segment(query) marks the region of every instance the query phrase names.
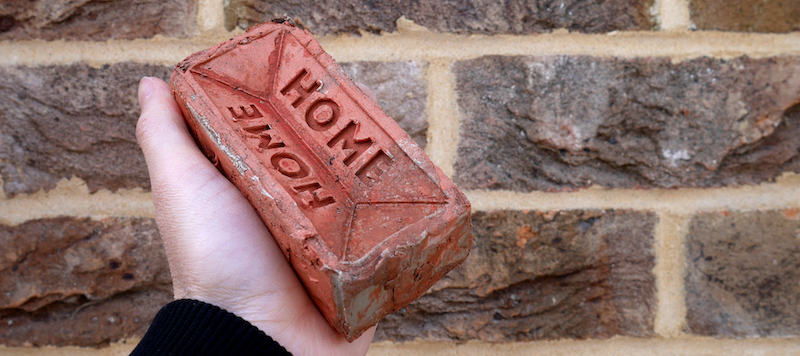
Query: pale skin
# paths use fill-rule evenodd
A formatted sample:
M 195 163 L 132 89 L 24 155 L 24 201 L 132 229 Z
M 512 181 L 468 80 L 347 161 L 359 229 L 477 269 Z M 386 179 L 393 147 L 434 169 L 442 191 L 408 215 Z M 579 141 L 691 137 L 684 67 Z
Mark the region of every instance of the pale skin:
M 366 355 L 375 331 L 374 326 L 351 344 L 333 330 L 314 305 L 268 230 L 248 201 L 209 161 L 200 151 L 190 135 L 168 85 L 160 79 L 145 77 L 140 81 L 138 95 L 141 111 L 136 131 L 137 140 L 144 153 L 150 175 L 157 222 L 169 262 L 176 299 L 195 299 L 215 305 L 241 317 L 262 330 L 295 355 Z

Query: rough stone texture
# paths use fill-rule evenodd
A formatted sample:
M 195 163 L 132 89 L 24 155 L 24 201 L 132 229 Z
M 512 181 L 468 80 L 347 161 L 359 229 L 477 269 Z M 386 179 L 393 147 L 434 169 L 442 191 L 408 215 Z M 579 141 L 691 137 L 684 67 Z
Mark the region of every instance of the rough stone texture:
M 139 112 L 136 94 L 139 79 L 144 75 L 168 78 L 169 67 L 129 63 L 122 63 L 95 69 L 84 64 L 42 67 L 0 67 L 0 174 L 3 180 L 5 193 L 10 196 L 53 188 L 58 180 L 76 176 L 86 181 L 91 192 L 102 188 L 113 190 L 121 188 L 149 188 L 149 178 L 144 160 L 135 138 L 135 127 Z
M 349 63 L 339 63 L 347 75 L 356 82 L 360 82 L 373 91 L 376 97 L 376 101 L 383 110 L 398 123 L 401 128 L 422 148 L 426 148 L 427 121 L 425 110 L 427 99 L 427 91 L 424 77 L 425 73 L 425 65 L 415 62 L 353 62 Z
M 765 1 L 743 0 L 690 0 L 691 20 L 698 29 L 749 32 L 787 32 L 800 30 L 800 3 L 796 0 L 775 0 Z
M 700 335 L 722 337 L 797 337 L 800 333 L 800 210 L 791 209 L 782 211 L 705 213 L 697 215 L 692 221 L 690 231 L 687 237 L 687 255 L 688 273 L 686 279 L 687 320 L 689 332 Z
M 518 341 L 564 338 L 605 338 L 617 335 L 642 336 L 652 335 L 655 306 L 653 230 L 658 218 L 649 213 L 626 211 L 594 211 L 544 212 L 511 211 L 477 212 L 473 216 L 475 243 L 473 250 L 464 264 L 439 282 L 422 298 L 379 323 L 376 340 L 407 340 L 422 338 L 453 340 Z
M 42 39 L 49 40 L 63 39 L 68 40 L 94 40 L 148 38 L 158 34 L 173 37 L 184 37 L 194 31 L 196 27 L 195 23 L 197 0 L 169 0 L 163 1 L 141 0 L 83 0 L 79 1 L 61 0 L 4 0 L 0 5 L 0 40 Z
M 0 310 L 0 332 L 3 336 L 1 344 L 11 347 L 20 346 L 28 347 L 49 345 L 94 347 L 103 346 L 116 342 L 125 342 L 125 339 L 133 337 L 141 338 L 147 330 L 152 320 L 160 308 L 173 300 L 170 285 L 121 293 L 107 299 L 97 302 L 81 297 L 53 303 L 33 312 L 26 312 L 18 310 Z
M 430 29 L 443 32 L 495 34 L 499 33 L 520 34 L 548 32 L 561 28 L 576 31 L 594 33 L 622 30 L 647 30 L 653 27 L 649 10 L 653 0 L 516 0 L 501 2 L 488 0 L 404 1 L 327 0 L 323 1 L 297 0 L 284 1 L 272 0 L 231 0 L 225 9 L 226 25 L 229 30 L 237 27 L 244 28 L 268 20 L 288 15 L 315 34 L 373 32 L 395 32 L 397 19 L 402 16 Z
M 132 336 L 141 336 L 158 309 L 171 299 L 170 273 L 154 219 L 111 218 L 95 221 L 84 218 L 63 218 L 33 220 L 17 226 L 0 226 L 0 290 L 4 291 L 0 296 L 0 335 L 4 335 L 3 344 L 10 346 L 70 345 L 95 346 Z
M 626 59 L 577 56 L 523 57 L 490 56 L 456 63 L 454 67 L 462 122 L 454 179 L 462 188 L 521 190 L 567 190 L 596 184 L 608 187 L 707 187 L 758 183 L 771 180 L 784 171 L 800 172 L 800 107 L 794 105 L 800 101 L 800 57 L 753 59 L 745 57 L 728 60 L 701 58 L 673 64 L 667 58 L 646 58 Z

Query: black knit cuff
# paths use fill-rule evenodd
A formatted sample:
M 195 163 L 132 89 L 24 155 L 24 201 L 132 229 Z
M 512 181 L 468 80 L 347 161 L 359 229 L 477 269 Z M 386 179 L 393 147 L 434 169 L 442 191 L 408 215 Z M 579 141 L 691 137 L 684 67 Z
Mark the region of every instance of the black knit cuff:
M 262 331 L 243 319 L 218 307 L 200 301 L 183 299 L 172 302 L 161 309 L 142 340 L 131 354 L 135 356 L 152 355 L 292 355 Z

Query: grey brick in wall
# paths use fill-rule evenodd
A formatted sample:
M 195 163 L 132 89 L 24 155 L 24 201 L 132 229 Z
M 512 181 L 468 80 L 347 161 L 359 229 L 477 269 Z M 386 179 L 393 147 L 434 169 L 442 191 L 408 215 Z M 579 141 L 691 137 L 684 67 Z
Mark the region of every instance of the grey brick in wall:
M 0 332 L 4 346 L 74 345 L 79 346 L 99 346 L 125 338 L 143 335 L 156 312 L 171 299 L 171 279 L 163 247 L 153 219 L 110 218 L 98 221 L 81 218 L 66 217 L 60 218 L 32 220 L 17 226 L 0 226 L 0 290 L 4 291 L 0 296 Z
M 92 0 L 78 1 L 56 0 L 5 0 L 0 3 L 0 40 L 24 40 L 29 39 L 62 40 L 95 40 L 149 38 L 159 34 L 170 37 L 186 37 L 196 30 L 197 0 L 170 0 L 160 1 L 138 0 Z
M 231 0 L 225 8 L 226 24 L 229 30 L 236 27 L 245 28 L 254 24 L 287 15 L 293 18 L 316 35 L 332 33 L 393 32 L 396 28 L 396 20 L 402 16 L 432 30 L 443 32 L 495 34 L 522 34 L 548 32 L 561 28 L 573 31 L 595 33 L 619 30 L 647 30 L 652 28 L 652 21 L 649 11 L 652 0 L 516 0 L 501 2 L 488 0 L 402 1 L 326 0 L 322 1 L 300 0 L 281 1 L 273 0 Z
M 800 251 L 800 220 L 800 212 L 796 208 L 780 211 L 702 213 L 693 218 L 687 238 L 687 256 L 686 295 L 688 332 L 699 335 L 719 337 L 797 337 L 800 333 Z
M 168 77 L 170 67 L 130 63 L 121 63 L 94 69 L 84 64 L 36 67 L 0 67 L 0 143 L 0 173 L 3 179 L 5 193 L 9 196 L 21 193 L 31 193 L 41 189 L 52 189 L 61 178 L 79 177 L 86 182 L 91 192 L 101 189 L 138 188 L 149 189 L 149 179 L 144 159 L 135 139 L 135 127 L 139 114 L 137 99 L 138 82 L 142 76 Z
M 453 70 L 457 78 L 458 103 L 462 120 L 454 179 L 461 187 L 469 189 L 501 189 L 525 192 L 534 190 L 557 191 L 597 185 L 616 188 L 689 187 L 711 187 L 760 183 L 770 181 L 783 172 L 800 172 L 800 106 L 794 105 L 800 102 L 800 57 L 784 57 L 753 59 L 745 57 L 728 60 L 701 58 L 675 64 L 666 58 L 606 58 L 582 56 L 518 57 L 489 56 L 455 63 Z
M 653 235 L 657 218 L 652 213 L 616 210 L 590 211 L 539 212 L 507 211 L 476 212 L 473 217 L 475 245 L 466 262 L 431 288 L 427 294 L 379 323 L 376 340 L 406 341 L 416 339 L 453 340 L 457 341 L 478 340 L 501 342 L 567 338 L 608 338 L 616 335 L 639 336 L 652 336 L 656 303 L 655 299 Z

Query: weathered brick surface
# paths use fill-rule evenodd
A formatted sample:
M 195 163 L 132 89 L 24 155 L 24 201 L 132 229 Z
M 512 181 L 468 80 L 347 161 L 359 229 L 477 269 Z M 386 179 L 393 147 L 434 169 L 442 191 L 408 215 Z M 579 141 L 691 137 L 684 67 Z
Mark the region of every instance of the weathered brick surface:
M 286 15 L 293 17 L 302 25 L 317 35 L 332 33 L 391 32 L 396 29 L 396 20 L 402 16 L 430 29 L 443 32 L 496 34 L 501 33 L 521 34 L 547 32 L 560 28 L 576 31 L 593 33 L 620 30 L 647 30 L 653 27 L 649 11 L 653 0 L 566 0 L 562 1 L 540 0 L 516 0 L 501 2 L 488 0 L 402 1 L 376 1 L 354 0 L 343 1 L 329 0 L 322 1 L 300 0 L 281 1 L 275 0 L 231 0 L 225 10 L 227 26 L 229 30 L 236 27 L 245 28 L 251 25 Z
M 511 211 L 477 212 L 473 217 L 475 245 L 467 261 L 438 283 L 422 298 L 378 324 L 376 340 L 409 340 L 419 338 L 458 340 L 517 341 L 564 338 L 604 338 L 616 335 L 648 336 L 652 334 L 655 306 L 653 231 L 657 219 L 653 214 L 629 211 L 592 211 L 546 212 Z
M 170 286 L 156 287 L 121 293 L 101 301 L 96 301 L 83 297 L 79 297 L 53 303 L 33 312 L 27 312 L 13 309 L 0 311 L 0 332 L 3 336 L 1 344 L 11 347 L 18 346 L 39 346 L 46 345 L 96 347 L 115 342 L 124 342 L 129 338 L 141 338 L 147 330 L 152 320 L 160 308 L 173 300 Z
M 32 67 L 0 67 L 0 143 L 0 174 L 3 179 L 5 193 L 10 196 L 53 188 L 58 180 L 76 176 L 86 181 L 91 192 L 99 189 L 140 188 L 149 189 L 149 179 L 143 157 L 138 147 L 134 134 L 139 112 L 136 96 L 138 81 L 142 76 L 168 77 L 170 67 L 127 63 L 121 63 L 97 69 L 81 64 L 66 66 Z M 424 79 L 425 64 L 413 62 L 355 62 L 343 64 L 343 68 L 356 80 L 366 84 L 374 92 L 381 107 L 401 125 L 419 145 L 425 148 L 427 125 L 425 106 L 427 95 Z
M 0 5 L 0 40 L 40 39 L 51 40 L 63 39 L 68 40 L 94 40 L 148 38 L 158 34 L 173 37 L 184 37 L 195 30 L 197 0 L 171 0 L 161 1 L 139 0 L 86 0 L 82 1 L 50 0 L 4 0 Z
M 758 183 L 770 180 L 785 171 L 800 172 L 800 107 L 794 105 L 800 101 L 800 57 L 753 59 L 745 57 L 728 60 L 703 58 L 674 63 L 665 58 L 644 58 L 628 59 L 579 56 L 523 57 L 489 56 L 454 64 L 462 123 L 454 179 L 462 188 L 503 189 L 518 191 L 545 190 L 567 190 L 596 184 L 608 187 L 707 187 Z
M 340 64 L 345 73 L 355 81 L 365 85 L 374 92 L 378 104 L 388 115 L 398 122 L 399 126 L 409 134 L 414 141 L 424 149 L 426 145 L 427 121 L 425 110 L 427 99 L 427 92 L 424 77 L 425 65 L 415 62 L 353 62 Z
M 749 32 L 787 32 L 800 30 L 800 3 L 796 0 L 776 0 L 764 1 L 742 0 L 690 0 L 691 20 L 698 29 Z
M 95 221 L 84 218 L 64 218 L 33 220 L 17 226 L 0 226 L 0 290 L 4 291 L 0 296 L 0 335 L 4 335 L 3 344 L 10 346 L 26 345 L 69 345 L 94 346 L 134 335 L 142 335 L 156 311 L 170 299 L 171 290 L 169 269 L 154 219 L 111 218 Z
M 800 249 L 800 212 L 796 209 L 782 211 L 713 213 L 698 214 L 692 221 L 690 231 L 687 237 L 687 261 L 686 294 L 688 331 L 695 334 L 720 337 L 780 337 L 800 335 Z
M 51 189 L 59 179 L 76 176 L 86 181 L 90 190 L 149 187 L 148 172 L 134 134 L 139 112 L 136 95 L 139 78 L 146 75 L 167 78 L 170 67 L 128 63 L 122 63 L 95 69 L 83 64 L 64 66 L 30 67 L 0 67 L 0 162 L 0 169 L 6 194 L 12 196 L 19 193 L 29 193 L 42 189 Z

